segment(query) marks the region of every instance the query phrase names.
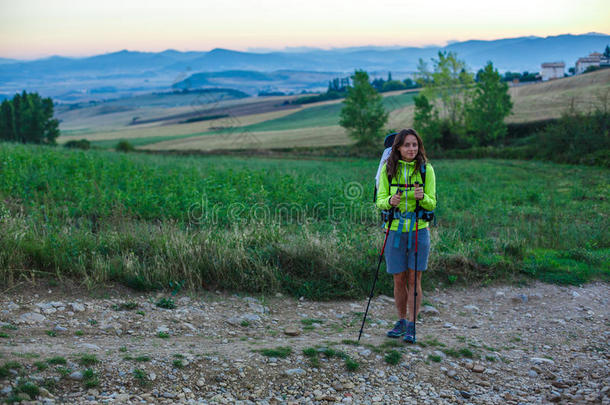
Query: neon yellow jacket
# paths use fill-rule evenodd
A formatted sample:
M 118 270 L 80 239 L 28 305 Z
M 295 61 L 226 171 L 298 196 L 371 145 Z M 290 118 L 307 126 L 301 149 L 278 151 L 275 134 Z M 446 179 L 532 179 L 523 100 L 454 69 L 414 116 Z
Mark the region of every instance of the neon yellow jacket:
M 418 170 L 415 174 L 415 162 L 407 162 L 400 159 L 396 177 L 392 178 L 392 186 L 389 187 L 386 163 L 382 168 L 379 183 L 376 205 L 379 209 L 388 210 L 392 207 L 389 202 L 390 197 L 396 193 L 398 187 L 394 184 L 400 184 L 400 187 L 403 191 L 399 205 L 397 207 L 401 212 L 405 212 L 405 203 L 407 210 L 413 212 L 416 205 L 414 196 L 414 192 L 412 186 L 405 194 L 405 177 L 408 184 L 412 184 L 416 182 L 422 183 L 421 173 Z M 424 198 L 419 201 L 421 207 L 428 211 L 434 210 L 436 206 L 436 193 L 435 174 L 431 163 L 426 163 L 426 181 L 424 189 Z M 419 219 L 419 229 L 428 227 L 428 222 Z M 398 219 L 393 219 L 391 230 L 397 230 L 399 221 Z M 410 221 L 406 220 L 402 231 L 407 232 L 410 225 Z

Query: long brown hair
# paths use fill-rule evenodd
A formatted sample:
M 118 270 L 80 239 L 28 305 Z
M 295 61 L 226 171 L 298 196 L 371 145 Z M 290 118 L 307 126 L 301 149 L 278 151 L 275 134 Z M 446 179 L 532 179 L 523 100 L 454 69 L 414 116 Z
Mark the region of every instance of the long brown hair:
M 422 139 L 414 129 L 410 128 L 401 130 L 395 137 L 392 147 L 391 153 L 387 160 L 386 171 L 388 175 L 392 178 L 396 177 L 398 168 L 398 162 L 402 157 L 398 148 L 403 145 L 405 140 L 408 135 L 413 135 L 417 139 L 418 145 L 418 152 L 415 158 L 415 169 L 414 173 L 417 173 L 424 164 L 428 161 Z

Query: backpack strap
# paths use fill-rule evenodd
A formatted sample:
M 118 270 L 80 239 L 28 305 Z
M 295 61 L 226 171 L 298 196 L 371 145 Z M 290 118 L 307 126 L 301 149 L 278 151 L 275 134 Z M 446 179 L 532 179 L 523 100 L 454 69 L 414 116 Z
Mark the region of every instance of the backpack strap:
M 420 173 L 422 181 L 422 187 L 426 186 L 425 185 L 426 171 L 426 163 L 425 163 L 421 166 L 420 167 Z

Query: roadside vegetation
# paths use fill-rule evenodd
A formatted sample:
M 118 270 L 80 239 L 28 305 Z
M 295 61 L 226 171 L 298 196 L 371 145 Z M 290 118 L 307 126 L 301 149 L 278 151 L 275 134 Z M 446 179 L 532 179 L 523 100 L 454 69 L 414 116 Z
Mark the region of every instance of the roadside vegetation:
M 56 278 L 73 277 L 90 286 L 113 280 L 140 290 L 167 288 L 178 283 L 186 288 L 217 288 L 254 292 L 278 291 L 317 299 L 366 296 L 382 239 L 378 214 L 372 203 L 373 185 L 372 170 L 378 159 L 304 160 L 215 157 L 171 157 L 0 143 L 0 279 L 4 285 L 43 276 Z M 482 283 L 531 277 L 553 282 L 578 284 L 594 279 L 609 280 L 610 240 L 608 219 L 609 171 L 604 168 L 503 160 L 433 161 L 438 180 L 438 225 L 433 229 L 429 284 Z M 381 276 L 379 291 L 391 295 L 391 279 Z

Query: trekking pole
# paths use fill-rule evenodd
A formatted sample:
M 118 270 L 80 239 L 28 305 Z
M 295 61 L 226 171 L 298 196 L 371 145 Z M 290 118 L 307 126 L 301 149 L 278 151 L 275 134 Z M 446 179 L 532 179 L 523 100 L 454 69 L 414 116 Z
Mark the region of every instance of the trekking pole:
M 358 338 L 359 343 L 362 334 L 365 322 L 368 312 L 371 300 L 374 294 L 374 290 L 378 276 L 386 244 L 396 208 L 397 207 L 392 207 L 390 211 L 387 228 L 384 240 L 380 254 L 377 269 L 375 275 L 373 284 L 369 296 L 369 298 L 365 312 L 362 323 Z M 397 192 L 398 196 L 402 194 L 402 190 L 399 189 Z
M 417 310 L 416 305 L 417 307 L 417 279 L 418 257 L 418 218 L 419 204 L 419 200 L 416 199 L 415 218 L 416 223 L 415 230 L 415 267 L 414 271 L 415 275 L 414 276 L 415 280 L 414 285 L 414 303 L 413 312 L 414 316 L 413 327 L 413 344 L 416 340 L 416 330 Z M 416 186 L 419 184 L 415 182 Z

